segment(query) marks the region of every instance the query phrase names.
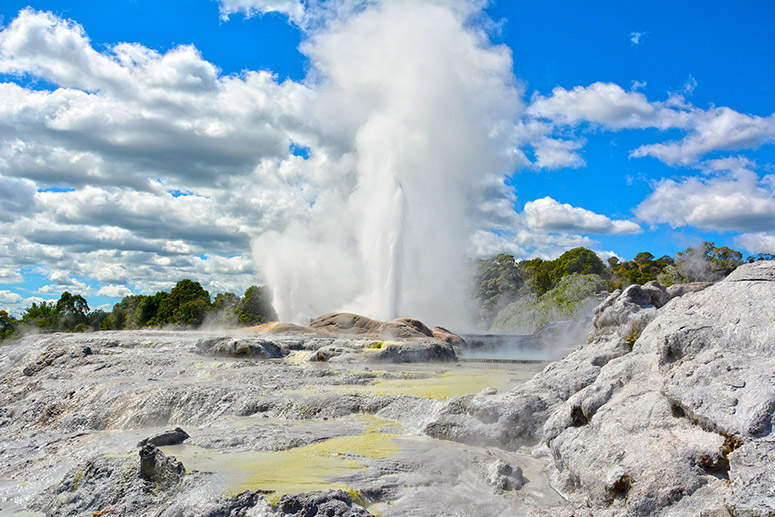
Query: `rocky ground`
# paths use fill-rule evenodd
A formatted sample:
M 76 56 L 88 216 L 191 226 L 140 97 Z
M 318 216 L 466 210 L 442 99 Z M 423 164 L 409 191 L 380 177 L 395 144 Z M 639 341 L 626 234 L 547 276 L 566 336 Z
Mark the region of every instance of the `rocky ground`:
M 763 262 L 742 266 L 721 283 L 663 287 L 655 283 L 615 292 L 596 309 L 592 334 L 566 357 L 547 366 L 461 364 L 454 360 L 461 344 L 405 321 L 401 325 L 423 335 L 403 337 L 350 315 L 326 315 L 313 327 L 261 335 L 132 332 L 32 337 L 0 350 L 0 430 L 0 488 L 5 512 L 21 507 L 53 515 L 515 515 L 775 515 L 775 437 L 775 262 Z
M 430 507 L 438 515 L 507 515 L 527 507 L 547 507 L 562 500 L 549 486 L 543 460 L 531 457 L 528 450 L 497 450 L 434 439 L 421 432 L 451 397 L 488 390 L 504 390 L 535 375 L 542 365 L 458 364 L 452 344 L 423 333 L 387 341 L 385 333 L 341 333 L 328 330 L 287 334 L 216 333 L 132 331 L 32 336 L 0 349 L 0 453 L 0 513 L 26 515 L 29 510 L 50 515 L 392 515 L 425 514 Z

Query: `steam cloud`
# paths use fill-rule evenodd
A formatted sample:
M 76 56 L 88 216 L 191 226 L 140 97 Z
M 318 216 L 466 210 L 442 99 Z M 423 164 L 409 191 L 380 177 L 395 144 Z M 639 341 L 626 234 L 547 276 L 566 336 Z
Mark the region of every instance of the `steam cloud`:
M 514 170 L 511 156 L 514 122 L 522 108 L 508 48 L 493 45 L 471 19 L 476 13 L 468 6 L 427 2 L 382 2 L 309 35 L 302 49 L 313 65 L 307 82 L 314 83 L 310 124 L 328 128 L 340 144 L 342 155 L 351 157 L 352 168 L 343 185 L 332 181 L 330 191 L 317 199 L 308 219 L 290 222 L 282 232 L 268 232 L 253 241 L 254 261 L 273 290 L 275 306 L 281 320 L 303 323 L 324 312 L 347 310 L 384 320 L 405 314 L 456 328 L 467 325 L 466 252 L 477 223 L 477 208 L 489 184 Z

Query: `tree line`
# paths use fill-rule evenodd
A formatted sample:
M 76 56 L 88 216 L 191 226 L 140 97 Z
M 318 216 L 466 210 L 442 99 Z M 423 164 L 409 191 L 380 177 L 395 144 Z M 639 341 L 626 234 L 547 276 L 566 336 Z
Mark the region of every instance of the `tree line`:
M 574 311 L 589 303 L 589 299 L 597 294 L 608 293 L 631 284 L 643 284 L 655 280 L 666 286 L 697 281 L 716 281 L 722 279 L 741 264 L 758 260 L 772 260 L 774 256 L 765 254 L 744 258 L 741 252 L 725 246 L 717 248 L 713 242 L 704 242 L 696 247 L 690 247 L 671 256 L 656 257 L 648 252 L 638 253 L 632 260 L 624 261 L 612 256 L 605 264 L 593 251 L 583 247 L 571 249 L 554 260 L 534 259 L 517 261 L 512 255 L 502 254 L 476 261 L 472 292 L 480 311 L 480 320 L 485 326 L 508 327 L 517 319 L 525 320 L 524 313 L 532 311 L 545 313 L 539 323 L 556 316 L 575 317 Z
M 80 332 L 92 330 L 116 330 L 171 326 L 181 328 L 197 328 L 205 324 L 227 327 L 236 327 L 257 325 L 278 319 L 271 302 L 271 294 L 266 286 L 250 286 L 242 297 L 230 292 L 217 294 L 213 300 L 200 283 L 184 278 L 169 291 L 160 291 L 153 295 L 132 295 L 125 297 L 109 311 L 91 310 L 83 296 L 65 291 L 57 302 L 34 302 L 24 310 L 17 320 L 5 310 L 0 310 L 0 341 L 29 332 Z

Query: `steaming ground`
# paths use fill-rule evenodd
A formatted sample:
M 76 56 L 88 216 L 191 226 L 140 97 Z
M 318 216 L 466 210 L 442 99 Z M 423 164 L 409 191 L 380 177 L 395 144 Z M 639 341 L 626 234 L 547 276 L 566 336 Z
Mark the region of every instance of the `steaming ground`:
M 505 515 L 522 513 L 528 507 L 548 507 L 561 501 L 543 475 L 544 463 L 523 450 L 507 451 L 432 439 L 421 430 L 439 414 L 448 398 L 487 391 L 507 390 L 526 381 L 542 368 L 542 364 L 421 363 L 417 364 L 308 363 L 310 338 L 273 336 L 271 340 L 243 334 L 145 331 L 125 331 L 78 335 L 53 335 L 24 338 L 19 344 L 0 348 L 0 374 L 4 386 L 0 415 L 2 462 L 0 466 L 0 504 L 4 515 L 28 514 L 29 508 L 62 516 L 101 511 L 141 515 L 144 508 L 130 506 L 146 496 L 124 494 L 120 508 L 109 496 L 127 488 L 92 472 L 129 472 L 138 461 L 138 441 L 179 425 L 191 436 L 184 443 L 160 448 L 182 461 L 189 473 L 165 511 L 196 514 L 244 490 L 268 490 L 267 500 L 275 503 L 283 494 L 342 488 L 353 494 L 371 511 L 387 515 L 435 514 L 440 515 Z M 525 484 L 520 490 L 504 489 L 503 479 L 492 472 L 502 464 L 521 469 Z M 258 359 L 276 349 L 286 359 Z

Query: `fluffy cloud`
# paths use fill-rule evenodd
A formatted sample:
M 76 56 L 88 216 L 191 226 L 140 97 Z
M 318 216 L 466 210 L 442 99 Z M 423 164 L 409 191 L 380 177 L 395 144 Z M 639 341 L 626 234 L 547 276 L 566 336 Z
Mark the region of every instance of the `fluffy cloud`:
M 695 110 L 692 114 L 690 132 L 686 137 L 678 141 L 645 145 L 638 148 L 630 154 L 634 157 L 652 156 L 670 165 L 680 164 L 687 165 L 694 163 L 702 156 L 716 150 L 735 150 L 756 148 L 764 144 L 775 142 L 775 114 L 765 117 L 741 114 L 726 107 L 708 109 L 707 111 Z
M 586 165 L 585 161 L 577 152 L 584 144 L 580 141 L 543 138 L 534 143 L 534 148 L 536 159 L 535 165 L 540 168 L 553 169 L 568 167 L 573 168 L 577 168 Z
M 337 189 L 321 189 L 322 183 L 335 184 L 350 173 L 352 161 L 311 124 L 306 106 L 313 92 L 306 86 L 292 81 L 279 82 L 269 72 L 249 72 L 225 77 L 192 46 L 180 46 L 163 53 L 135 44 L 122 43 L 96 52 L 81 26 L 48 13 L 24 9 L 0 34 L 0 73 L 39 77 L 59 86 L 51 91 L 28 89 L 12 82 L 0 83 L 0 216 L 4 254 L 0 257 L 0 283 L 22 282 L 20 267 L 41 266 L 44 273 L 91 279 L 108 286 L 132 281 L 139 293 L 168 288 L 183 276 L 200 279 L 209 289 L 238 291 L 261 280 L 240 253 L 248 252 L 250 236 L 287 224 L 287 219 L 306 214 Z M 292 142 L 313 148 L 308 160 L 292 155 L 288 149 Z M 53 280 L 43 291 L 71 288 L 90 292 L 87 284 L 72 285 Z M 51 186 L 67 188 L 62 192 L 37 191 Z
M 758 254 L 760 253 L 765 254 L 775 255 L 775 232 L 765 233 L 767 232 L 759 232 L 755 233 L 748 233 L 735 237 L 735 245 L 747 250 L 751 253 Z
M 613 220 L 606 216 L 578 207 L 574 207 L 570 204 L 560 203 L 548 196 L 534 201 L 526 202 L 524 209 L 524 215 L 528 227 L 533 230 L 541 230 L 553 232 L 569 232 L 603 234 L 619 234 L 640 233 L 642 230 L 639 225 L 631 221 L 623 220 Z
M 657 127 L 661 129 L 672 127 L 680 127 L 687 123 L 687 114 L 672 108 L 664 103 L 650 103 L 646 96 L 640 92 L 626 91 L 616 84 L 597 82 L 586 87 L 578 86 L 570 90 L 559 87 L 554 88 L 550 96 L 535 96 L 526 111 L 530 115 L 538 118 L 550 120 L 558 124 L 576 124 L 587 122 L 602 125 L 613 129 Z
M 501 253 L 513 254 L 517 259 L 524 259 L 538 257 L 545 259 L 554 259 L 570 248 L 582 246 L 593 248 L 599 243 L 587 236 L 568 233 L 558 233 L 554 234 L 520 228 L 513 232 L 502 232 L 496 233 L 485 231 L 479 231 L 474 234 L 471 243 L 470 254 L 475 257 L 486 257 Z
M 22 296 L 14 292 L 6 290 L 0 290 L 0 303 L 6 304 L 11 303 L 16 303 L 22 301 Z
M 708 230 L 750 232 L 773 232 L 775 216 L 775 175 L 760 176 L 745 166 L 747 162 L 738 162 L 736 168 L 718 171 L 720 167 L 734 162 L 709 162 L 710 169 L 702 177 L 687 177 L 676 179 L 664 179 L 655 184 L 653 193 L 637 207 L 636 214 L 644 221 L 650 223 L 667 223 L 674 227 L 689 225 Z
M 739 113 L 727 107 L 713 107 L 703 110 L 686 103 L 683 97 L 674 95 L 663 102 L 650 102 L 642 92 L 626 91 L 616 84 L 597 82 L 585 87 L 578 86 L 570 90 L 559 87 L 555 88 L 549 96 L 535 96 L 527 110 L 528 115 L 555 125 L 576 125 L 588 123 L 612 130 L 656 128 L 662 130 L 675 128 L 685 132 L 686 136 L 679 140 L 639 146 L 630 153 L 632 157 L 652 156 L 669 165 L 688 165 L 697 163 L 703 156 L 714 151 L 724 151 L 755 148 L 761 145 L 775 142 L 775 114 L 765 117 Z M 684 90 L 689 94 L 697 84 L 691 76 Z
M 39 76 L 61 87 L 53 91 L 32 91 L 11 83 L 0 84 L 0 126 L 8 135 L 0 146 L 0 161 L 5 165 L 5 176 L 22 176 L 44 184 L 92 185 L 101 184 L 147 188 L 150 182 L 161 177 L 170 185 L 216 183 L 220 178 L 247 174 L 265 158 L 287 158 L 291 137 L 304 143 L 304 127 L 300 113 L 310 90 L 289 80 L 279 84 L 269 72 L 246 72 L 239 76 L 224 76 L 192 46 L 180 46 L 163 53 L 135 44 L 120 43 L 101 53 L 94 50 L 79 24 L 26 8 L 0 34 L 0 73 Z
M 101 287 L 97 293 L 99 296 L 103 296 L 117 298 L 122 298 L 133 294 L 130 289 L 123 285 L 106 285 Z
M 9 222 L 34 211 L 38 201 L 37 190 L 34 182 L 26 179 L 9 178 L 0 174 L 0 222 Z

